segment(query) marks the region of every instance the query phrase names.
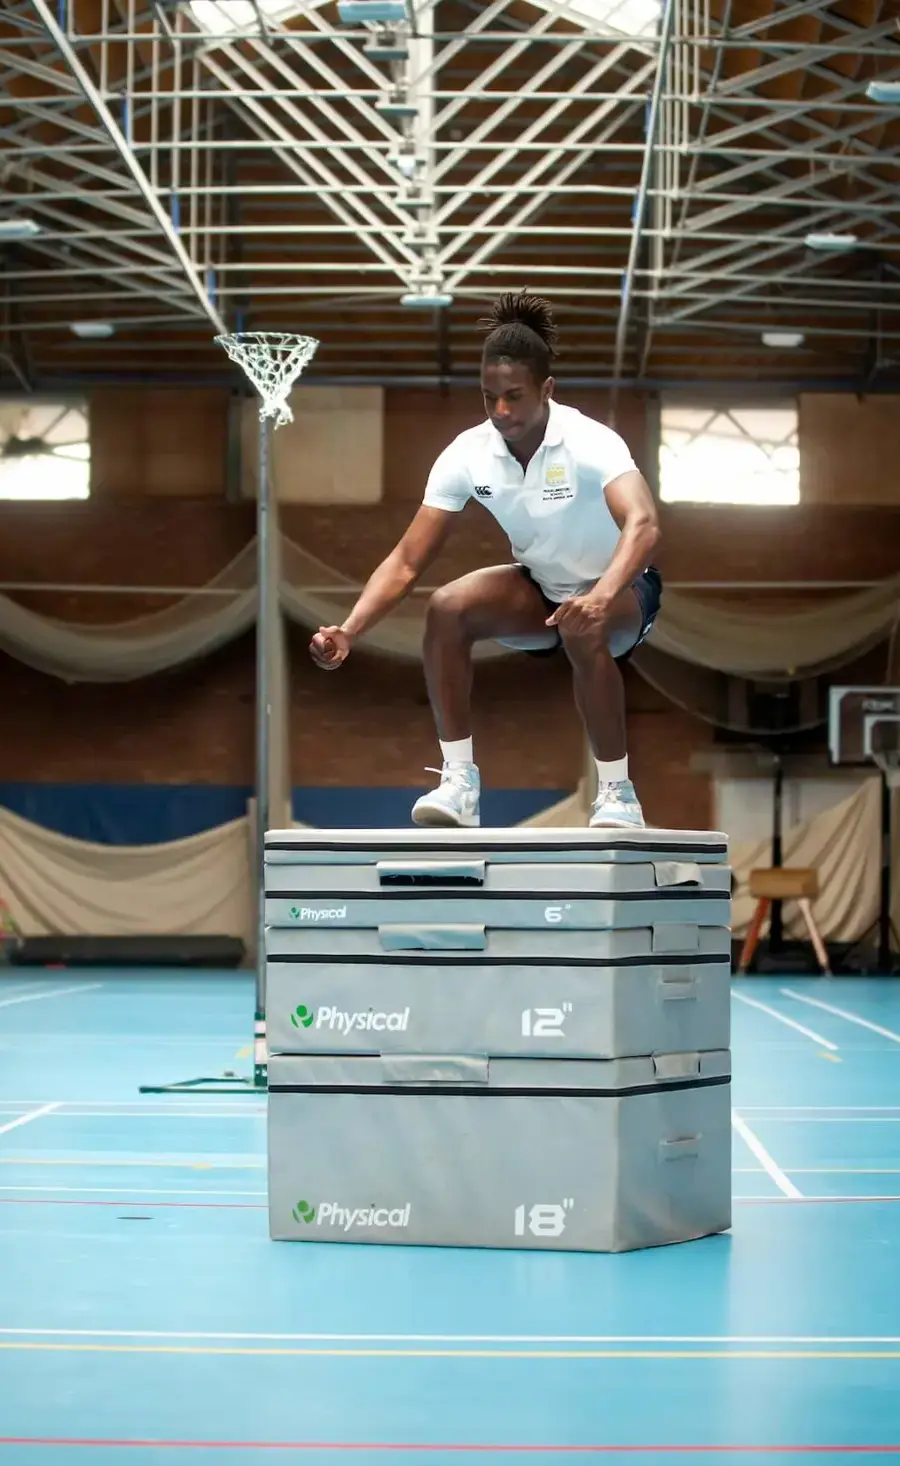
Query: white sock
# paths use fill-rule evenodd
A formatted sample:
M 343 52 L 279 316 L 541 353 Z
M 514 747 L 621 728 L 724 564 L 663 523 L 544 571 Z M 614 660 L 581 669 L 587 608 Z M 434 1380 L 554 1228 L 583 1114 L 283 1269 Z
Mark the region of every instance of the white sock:
M 628 759 L 627 754 L 619 760 L 605 762 L 595 759 L 598 781 L 600 783 L 622 782 L 628 779 Z
M 466 763 L 470 764 L 474 762 L 473 747 L 473 737 L 454 741 L 447 741 L 439 740 L 441 750 L 444 762 L 448 764 L 457 764 Z

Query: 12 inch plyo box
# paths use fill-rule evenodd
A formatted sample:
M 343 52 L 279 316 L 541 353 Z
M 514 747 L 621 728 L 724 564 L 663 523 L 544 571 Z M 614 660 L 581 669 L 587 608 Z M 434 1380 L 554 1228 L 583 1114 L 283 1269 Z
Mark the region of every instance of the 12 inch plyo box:
M 613 960 L 582 966 L 525 959 L 507 964 L 460 962 L 452 958 L 418 964 L 317 961 L 310 957 L 304 962 L 269 961 L 267 972 L 267 1034 L 271 1053 L 414 1054 L 480 1054 L 498 1057 L 606 1058 L 729 1048 L 731 964 L 727 958 Z

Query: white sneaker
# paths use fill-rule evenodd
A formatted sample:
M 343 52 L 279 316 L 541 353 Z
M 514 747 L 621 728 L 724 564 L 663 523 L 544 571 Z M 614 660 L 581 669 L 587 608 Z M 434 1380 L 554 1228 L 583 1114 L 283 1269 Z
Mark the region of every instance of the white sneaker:
M 421 797 L 413 806 L 412 821 L 420 826 L 476 827 L 480 824 L 479 804 L 480 800 L 480 776 L 476 764 L 444 764 L 443 770 L 431 769 L 427 771 L 441 774 L 440 786 L 434 791 Z
M 607 827 L 640 829 L 645 827 L 642 810 L 630 779 L 600 784 L 589 822 L 589 828 Z

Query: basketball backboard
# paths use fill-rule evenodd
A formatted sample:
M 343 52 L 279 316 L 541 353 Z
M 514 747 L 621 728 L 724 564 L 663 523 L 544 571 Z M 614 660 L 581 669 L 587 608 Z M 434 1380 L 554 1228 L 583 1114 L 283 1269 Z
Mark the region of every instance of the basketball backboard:
M 879 751 L 896 750 L 900 741 L 900 686 L 834 686 L 829 689 L 829 726 L 828 737 L 829 761 L 836 765 L 864 766 L 874 762 L 874 754 Z

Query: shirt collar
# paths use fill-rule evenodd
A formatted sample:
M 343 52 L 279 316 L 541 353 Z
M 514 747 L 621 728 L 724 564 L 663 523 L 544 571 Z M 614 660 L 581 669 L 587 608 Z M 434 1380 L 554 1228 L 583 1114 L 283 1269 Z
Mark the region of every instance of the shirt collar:
M 543 440 L 538 450 L 544 447 L 559 447 L 563 441 L 563 429 L 557 404 L 551 399 L 548 405 L 549 409 L 548 420 Z M 492 451 L 495 456 L 504 457 L 511 456 L 505 441 L 500 433 L 489 423 L 491 431 L 491 439 Z

